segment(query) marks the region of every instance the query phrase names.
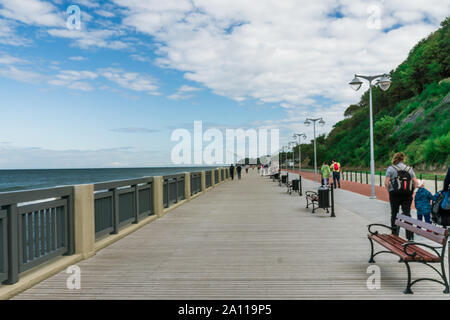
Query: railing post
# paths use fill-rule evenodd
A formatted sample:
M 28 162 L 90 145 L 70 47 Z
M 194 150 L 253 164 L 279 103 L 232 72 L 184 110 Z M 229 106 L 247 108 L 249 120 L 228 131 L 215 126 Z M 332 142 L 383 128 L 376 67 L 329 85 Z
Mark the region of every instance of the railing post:
M 159 216 L 160 218 L 163 214 L 163 178 L 160 176 L 155 176 L 153 179 L 153 202 L 154 208 L 153 208 L 155 215 Z
M 113 188 L 115 189 L 111 190 L 113 193 L 113 230 L 112 234 L 118 234 L 119 232 L 119 196 L 117 188 Z
M 67 199 L 67 216 L 68 222 L 67 220 L 68 240 L 68 249 L 66 253 L 63 255 L 73 255 L 75 252 L 75 243 L 74 226 L 75 222 L 74 213 L 74 198 L 73 193 L 70 195 L 62 198 Z
M 137 185 L 133 185 L 132 188 L 133 188 L 135 192 L 134 201 L 135 205 L 134 208 L 135 210 L 134 215 L 135 219 L 133 222 L 133 224 L 137 224 L 139 221 L 139 191 Z
M 16 203 L 11 205 L 7 206 L 7 224 L 8 254 L 8 280 L 5 282 L 8 284 L 13 284 L 19 281 L 19 245 L 18 218 L 17 207 Z
M 211 170 L 211 188 L 213 185 L 214 187 L 216 183 L 215 178 L 215 170 Z
M 206 173 L 205 171 L 201 171 L 201 192 L 204 192 L 206 189 Z
M 191 176 L 189 172 L 185 172 L 184 175 L 184 187 L 185 199 L 188 201 L 192 200 L 191 199 Z
M 368 173 L 369 172 L 365 171 L 366 177 L 366 184 L 368 184 Z
M 380 187 L 382 187 L 382 177 L 381 170 L 379 175 L 380 179 Z
M 435 192 L 436 194 L 438 190 L 436 189 L 438 189 L 437 186 L 437 175 L 435 175 Z
M 74 216 L 75 254 L 81 254 L 85 259 L 95 255 L 95 223 L 94 190 L 94 186 L 90 183 L 85 185 L 74 185 Z

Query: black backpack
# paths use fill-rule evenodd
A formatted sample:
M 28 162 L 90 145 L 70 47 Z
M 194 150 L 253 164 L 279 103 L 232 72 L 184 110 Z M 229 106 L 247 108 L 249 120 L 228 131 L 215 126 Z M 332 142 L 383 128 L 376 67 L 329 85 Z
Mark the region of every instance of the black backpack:
M 402 195 L 410 195 L 414 192 L 414 187 L 412 183 L 412 178 L 409 172 L 410 168 L 411 169 L 408 165 L 405 169 L 402 170 L 393 164 L 392 166 L 397 172 L 397 177 L 391 180 L 392 188 L 393 186 L 393 191 L 395 194 Z

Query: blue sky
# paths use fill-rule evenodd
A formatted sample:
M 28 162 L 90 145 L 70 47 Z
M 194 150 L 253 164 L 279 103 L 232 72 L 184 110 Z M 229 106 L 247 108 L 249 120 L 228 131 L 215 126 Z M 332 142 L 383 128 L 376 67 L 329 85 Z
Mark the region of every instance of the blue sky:
M 311 128 L 305 128 L 302 123 L 306 117 L 322 116 L 328 124 L 319 131 L 326 134 L 341 118 L 347 106 L 358 101 L 362 92 L 354 92 L 346 85 L 355 73 L 373 73 L 388 72 L 404 59 L 413 45 L 434 30 L 449 12 L 449 5 L 442 1 L 327 1 L 248 1 L 188 0 L 146 1 L 129 0 L 87 1 L 0 0 L 0 115 L 0 168 L 41 168 L 142 166 L 171 165 L 170 152 L 175 143 L 170 140 L 171 132 L 178 127 L 192 130 L 194 120 L 202 120 L 205 127 L 234 128 L 276 128 L 280 130 L 282 144 L 287 142 L 293 132 L 304 132 L 312 139 Z M 70 5 L 77 5 L 81 11 L 81 30 L 71 29 L 66 23 L 70 16 L 66 11 Z

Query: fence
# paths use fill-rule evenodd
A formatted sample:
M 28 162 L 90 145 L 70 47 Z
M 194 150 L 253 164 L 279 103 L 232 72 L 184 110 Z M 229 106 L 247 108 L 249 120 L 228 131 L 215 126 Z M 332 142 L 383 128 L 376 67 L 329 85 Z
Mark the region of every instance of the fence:
M 369 171 L 342 171 L 341 175 L 341 179 L 353 182 L 365 183 L 366 184 L 371 184 L 371 175 Z M 424 180 L 426 188 L 431 191 L 434 190 L 435 193 L 440 190 L 442 190 L 443 184 L 443 177 L 436 175 L 428 174 L 426 175 L 422 174 L 418 174 L 417 177 L 419 179 Z M 375 173 L 375 184 L 380 186 L 384 186 L 385 180 L 385 176 L 383 172 L 380 171 Z
M 201 173 L 192 173 L 190 174 L 191 184 L 191 196 L 196 194 L 200 192 L 201 190 Z
M 205 174 L 205 184 L 206 188 L 207 188 L 211 187 L 212 183 L 212 171 L 206 171 Z
M 80 209 L 74 208 L 74 186 L 68 186 L 18 192 L 0 193 L 0 283 L 10 284 L 18 282 L 20 274 L 62 255 L 71 255 L 75 253 L 75 221 L 82 231 L 77 233 L 77 238 L 80 243 L 89 243 L 93 249 L 95 242 L 110 234 L 116 234 L 123 228 L 131 224 L 135 224 L 149 216 L 158 215 L 166 208 L 202 191 L 202 172 L 193 172 L 189 174 L 179 174 L 160 177 L 147 177 L 136 179 L 104 182 L 86 186 L 88 195 L 93 193 L 91 209 Z M 207 171 L 205 175 L 206 179 L 206 188 L 212 185 L 212 171 Z M 92 222 L 80 221 L 82 215 L 92 218 Z M 77 203 L 87 201 L 84 196 L 78 195 Z M 94 230 L 95 235 L 83 234 L 84 230 Z M 190 181 L 190 189 L 186 187 L 186 176 Z M 219 171 L 223 169 L 214 170 L 215 177 L 219 177 Z M 74 214 L 75 210 L 83 210 L 77 212 L 77 218 Z M 76 253 L 84 247 L 81 244 Z M 214 181 L 218 183 L 218 178 Z
M 74 254 L 73 187 L 58 187 L 54 188 L 5 193 L 0 194 L 0 280 L 9 283 L 17 282 L 20 274 L 49 260 L 58 256 Z
M 95 222 L 95 235 L 96 239 L 111 233 L 116 234 L 123 227 L 132 223 L 137 223 L 145 217 L 154 214 L 153 205 L 153 176 L 147 178 L 137 179 L 116 181 L 94 184 L 95 198 L 94 202 Z
M 176 203 L 184 199 L 184 186 L 185 182 L 184 179 L 184 175 L 172 175 L 168 176 L 163 176 L 163 205 L 165 209 Z

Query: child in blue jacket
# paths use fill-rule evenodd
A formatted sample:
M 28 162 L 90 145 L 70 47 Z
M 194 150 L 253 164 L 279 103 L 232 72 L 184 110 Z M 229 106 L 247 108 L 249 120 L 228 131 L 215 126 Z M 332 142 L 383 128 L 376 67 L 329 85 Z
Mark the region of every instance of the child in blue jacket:
M 436 200 L 436 196 L 433 196 L 424 186 L 424 182 L 421 180 L 419 180 L 418 190 L 417 191 L 414 198 L 416 210 L 417 210 L 417 219 L 422 221 L 424 217 L 424 219 L 427 223 L 431 223 L 430 215 L 431 211 L 431 206 L 430 201 L 435 200 Z

